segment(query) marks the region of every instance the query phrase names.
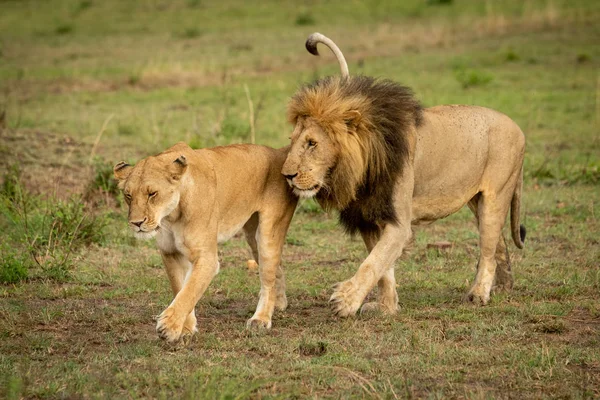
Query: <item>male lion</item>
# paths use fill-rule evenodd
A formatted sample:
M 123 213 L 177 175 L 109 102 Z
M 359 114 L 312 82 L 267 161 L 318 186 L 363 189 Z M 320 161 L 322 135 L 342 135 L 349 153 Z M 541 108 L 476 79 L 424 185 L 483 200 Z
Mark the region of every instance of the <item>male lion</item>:
M 317 43 L 324 43 L 335 53 L 342 70 L 342 76 L 324 78 L 302 88 L 291 99 L 288 109 L 289 120 L 295 126 L 291 138 L 291 148 L 282 170 L 294 192 L 301 197 L 315 197 L 325 209 L 339 209 L 341 223 L 350 234 L 359 231 L 370 253 L 352 278 L 336 285 L 331 301 L 338 316 L 349 316 L 356 312 L 371 289 L 377 284 L 379 288 L 377 301 L 365 304 L 360 311 L 377 309 L 390 313 L 397 312 L 398 304 L 393 265 L 413 237 L 411 225 L 429 222 L 448 216 L 467 204 L 475 215 L 480 235 L 480 256 L 475 281 L 466 296 L 467 301 L 484 305 L 488 303 L 493 284 L 509 288 L 512 284 L 512 274 L 502 230 L 509 208 L 511 208 L 511 231 L 515 245 L 522 249 L 525 232 L 523 227 L 519 228 L 519 213 L 522 183 L 522 169 L 525 141 L 521 129 L 505 115 L 482 107 L 450 105 L 423 109 L 410 89 L 388 80 L 380 80 L 363 76 L 349 76 L 345 59 L 335 44 L 323 35 L 316 33 L 308 37 L 306 48 L 317 56 Z
M 261 286 L 260 297 L 255 314 L 248 322 L 248 327 L 270 328 L 274 308 L 282 310 L 286 308 L 285 284 L 280 262 L 284 239 L 297 203 L 297 197 L 293 195 L 280 173 L 287 152 L 286 148 L 278 150 L 256 145 L 236 145 L 197 150 L 192 149 L 184 143 L 179 143 L 160 154 L 146 158 L 134 166 L 121 162 L 115 165 L 114 172 L 129 208 L 128 221 L 137 238 L 157 237 L 157 242 L 175 298 L 169 306 L 159 315 L 156 329 L 160 337 L 170 342 L 177 341 L 182 335 L 191 335 L 197 331 L 194 307 L 219 269 L 217 243 L 224 242 L 243 228 L 254 258 L 258 261 Z

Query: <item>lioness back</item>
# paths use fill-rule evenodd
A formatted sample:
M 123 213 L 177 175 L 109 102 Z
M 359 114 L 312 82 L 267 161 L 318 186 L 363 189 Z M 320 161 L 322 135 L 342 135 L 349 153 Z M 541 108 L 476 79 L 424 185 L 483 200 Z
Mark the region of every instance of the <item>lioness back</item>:
M 219 211 L 221 215 L 234 214 L 243 210 L 259 210 L 273 205 L 272 201 L 280 203 L 295 198 L 281 173 L 281 169 L 287 155 L 287 148 L 277 149 L 258 145 L 244 144 L 196 150 L 194 151 L 212 166 L 216 177 L 217 197 L 219 201 Z

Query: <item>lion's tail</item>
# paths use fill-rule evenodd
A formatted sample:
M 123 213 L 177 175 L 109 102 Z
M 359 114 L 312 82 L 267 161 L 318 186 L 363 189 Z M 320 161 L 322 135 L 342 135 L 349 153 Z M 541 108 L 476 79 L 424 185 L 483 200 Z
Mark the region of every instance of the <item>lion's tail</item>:
M 521 168 L 520 176 L 515 188 L 512 199 L 511 204 L 511 210 L 510 214 L 511 218 L 511 231 L 513 240 L 515 244 L 519 249 L 523 248 L 526 235 L 526 230 L 524 225 L 520 225 L 520 212 L 521 196 L 523 181 L 523 168 Z
M 332 40 L 325 36 L 319 33 L 315 32 L 308 37 L 305 45 L 307 50 L 312 54 L 318 56 L 317 44 L 321 43 L 327 46 L 333 52 L 336 57 L 341 69 L 342 77 L 347 78 L 349 77 L 349 70 L 344 56 L 339 48 Z

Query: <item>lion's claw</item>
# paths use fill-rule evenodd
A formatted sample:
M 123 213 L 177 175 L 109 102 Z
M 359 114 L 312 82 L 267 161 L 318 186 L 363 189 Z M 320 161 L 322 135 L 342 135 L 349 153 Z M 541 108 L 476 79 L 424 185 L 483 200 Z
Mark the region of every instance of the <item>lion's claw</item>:
M 347 317 L 355 314 L 361 305 L 363 299 L 358 289 L 351 280 L 349 280 L 342 282 L 333 285 L 334 291 L 329 301 L 332 306 L 335 315 L 342 317 Z

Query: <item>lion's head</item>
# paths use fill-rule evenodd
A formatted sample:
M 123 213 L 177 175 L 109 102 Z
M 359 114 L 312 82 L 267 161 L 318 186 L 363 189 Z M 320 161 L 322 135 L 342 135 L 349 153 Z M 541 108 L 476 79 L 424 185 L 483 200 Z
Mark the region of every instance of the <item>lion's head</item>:
M 179 202 L 180 196 L 178 189 L 187 169 L 187 160 L 181 153 L 189 148 L 186 144 L 181 143 L 158 155 L 149 157 L 142 160 L 134 166 L 121 161 L 114 166 L 114 175 L 118 182 L 119 188 L 123 191 L 125 200 L 129 207 L 128 218 L 129 224 L 136 237 L 143 239 L 151 238 L 157 233 L 161 226 L 161 221 L 175 210 Z
M 391 204 L 395 179 L 401 174 L 410 152 L 408 132 L 421 122 L 422 108 L 410 89 L 388 80 L 380 80 L 363 76 L 350 77 L 328 77 L 301 88 L 291 100 L 288 109 L 288 119 L 295 127 L 291 137 L 291 148 L 282 171 L 296 194 L 303 197 L 315 196 L 325 208 L 335 208 L 342 211 L 342 221 L 348 229 L 355 230 L 357 223 L 376 223 L 380 220 L 395 220 L 395 215 Z M 360 220 L 346 223 L 344 215 L 349 219 Z M 359 202 L 358 210 L 353 204 Z

